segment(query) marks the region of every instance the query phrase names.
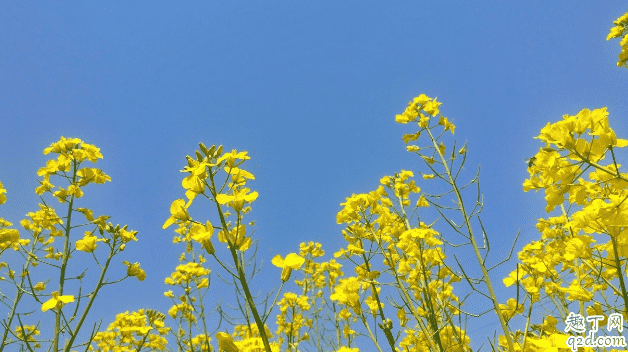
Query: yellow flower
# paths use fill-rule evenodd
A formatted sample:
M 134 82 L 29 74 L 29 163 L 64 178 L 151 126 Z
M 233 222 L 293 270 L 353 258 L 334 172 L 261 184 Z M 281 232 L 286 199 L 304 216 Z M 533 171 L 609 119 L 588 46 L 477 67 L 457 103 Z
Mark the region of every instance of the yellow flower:
M 182 180 L 182 186 L 187 190 L 186 195 L 191 200 L 195 198 L 197 194 L 203 193 L 205 189 L 205 185 L 204 181 L 207 177 L 206 167 L 212 165 L 204 162 L 200 163 L 189 158 L 188 157 L 188 162 L 190 166 L 184 168 L 181 172 L 187 172 L 191 174 Z
M 337 301 L 350 307 L 357 313 L 355 314 L 360 314 L 361 310 L 361 303 L 359 295 L 360 283 L 357 277 L 349 277 L 344 279 L 340 279 L 340 283 L 334 289 L 335 293 L 330 296 L 330 300 Z
M 426 103 L 422 109 L 432 116 L 436 116 L 439 112 L 439 106 L 443 103 L 437 102 L 437 98 L 434 98 L 434 99 Z
M 299 255 L 303 257 L 308 256 L 306 255 L 310 254 L 315 258 L 323 256 L 325 252 L 326 251 L 322 250 L 322 246 L 320 243 L 316 243 L 312 241 L 311 240 L 308 244 L 304 242 L 300 244 L 300 251 Z
M 107 181 L 111 182 L 111 177 L 107 175 L 98 168 L 83 168 L 78 171 L 77 174 L 80 178 L 78 185 L 80 186 L 84 186 L 90 183 L 103 184 Z
M 67 139 L 62 136 L 60 140 L 51 144 L 50 147 L 44 148 L 43 154 L 47 155 L 51 152 L 56 153 L 66 153 L 71 150 L 75 148 L 78 144 L 83 142 L 77 138 L 73 138 Z
M 236 192 L 234 189 L 234 195 L 218 194 L 216 197 L 216 201 L 220 204 L 227 204 L 233 208 L 236 212 L 240 212 L 243 207 L 245 202 L 250 203 L 256 200 L 258 196 L 258 192 L 248 193 L 250 189 L 244 188 Z
M 15 330 L 18 339 L 24 340 L 25 338 L 29 341 L 36 341 L 34 337 L 35 336 L 40 335 L 40 331 L 33 325 L 29 326 L 27 325 L 22 326 L 24 327 L 20 326 L 16 327 Z M 38 344 L 34 346 L 39 348 Z
M 7 198 L 6 197 L 5 193 L 7 192 L 5 188 L 4 187 L 0 181 L 0 204 L 1 204 L 5 203 Z
M 577 300 L 587 302 L 593 298 L 593 294 L 581 286 L 575 281 L 567 288 L 559 287 L 558 289 L 569 294 L 568 298 L 566 299 L 574 301 Z
M 67 295 L 59 296 L 57 291 L 52 293 L 52 298 L 43 304 L 41 308 L 42 312 L 46 312 L 48 310 L 55 308 L 55 307 L 60 308 L 66 303 L 73 302 L 75 300 L 73 295 Z
M 84 215 L 87 220 L 91 222 L 94 221 L 93 212 L 92 210 L 85 208 L 76 208 L 76 211 L 80 212 Z
M 137 263 L 131 264 L 131 263 L 127 261 L 123 261 L 124 264 L 127 265 L 127 275 L 130 276 L 135 276 L 137 277 L 139 281 L 143 281 L 146 277 L 145 271 L 140 268 L 140 264 L 136 262 Z
M 134 230 L 128 231 L 127 229 L 127 225 L 126 225 L 121 229 L 119 230 L 119 234 L 123 242 L 126 243 L 131 240 L 137 241 L 137 239 L 135 236 L 137 233 L 137 231 L 132 231 Z
M 226 333 L 222 332 L 219 332 L 215 335 L 219 342 L 218 350 L 222 352 L 239 352 L 239 351 L 238 347 L 234 344 L 232 336 Z
M 76 249 L 82 251 L 89 253 L 93 252 L 97 247 L 96 243 L 98 240 L 97 236 L 92 235 L 89 231 L 87 231 L 83 239 L 77 241 L 76 244 Z
M 599 302 L 595 302 L 593 306 L 591 306 L 587 307 L 586 311 L 588 316 L 596 315 L 603 316 L 602 320 L 598 321 L 598 326 L 603 326 L 607 325 L 608 321 L 608 316 L 605 315 Z
M 245 183 L 247 179 L 255 179 L 254 175 L 249 172 L 245 170 L 234 167 L 233 168 L 227 167 L 223 168 L 229 175 L 230 173 L 233 183 L 239 184 L 243 184 Z
M 405 327 L 408 320 L 407 315 L 407 313 L 404 308 L 400 308 L 397 312 L 397 318 L 399 319 L 401 327 Z
M 229 153 L 227 153 L 223 155 L 219 158 L 217 159 L 216 163 L 219 164 L 224 160 L 226 160 L 226 166 L 230 167 L 234 167 L 235 165 L 235 159 L 239 159 L 244 160 L 250 159 L 249 155 L 248 157 L 246 151 L 241 152 L 237 152 L 237 150 L 233 150 Z
M 139 336 L 144 335 L 145 335 L 153 328 L 149 326 L 145 326 L 143 327 L 124 327 L 119 329 L 120 332 L 123 333 L 128 332 L 132 333 L 133 332 L 137 332 Z
M 611 29 L 606 39 L 607 41 L 613 38 L 616 38 L 620 36 L 623 32 L 623 26 L 619 26 L 619 25 L 612 28 Z
M 435 159 L 433 157 L 429 157 L 429 158 L 425 156 L 421 155 L 421 156 L 427 163 L 431 165 L 435 163 Z
M 40 186 L 36 188 L 35 192 L 40 195 L 47 191 L 49 191 L 54 187 L 50 182 L 49 180 L 50 176 L 49 174 L 46 174 L 43 181 L 39 181 L 41 185 Z M 1 189 L 0 193 L 2 193 Z M 0 198 L 2 197 L 0 194 Z
M 15 242 L 19 240 L 19 234 L 18 230 L 14 229 L 0 229 L 0 244 L 2 244 L 6 242 L 11 242 L 11 243 Z
M 568 336 L 561 333 L 559 334 L 552 334 L 548 337 L 538 338 L 530 337 L 529 339 L 532 343 L 538 347 L 538 350 L 551 352 L 552 351 L 558 351 L 562 349 L 567 350 L 568 346 L 567 342 Z
M 53 195 L 58 198 L 59 202 L 63 203 L 65 202 L 68 195 L 68 191 L 65 189 L 61 187 L 59 187 L 59 191 L 53 192 Z
M 430 206 L 428 201 L 427 200 L 424 196 L 425 195 L 421 195 L 420 199 L 417 202 L 417 206 L 420 207 L 428 207 Z
M 516 300 L 514 298 L 510 298 L 507 302 L 507 305 L 503 304 L 499 304 L 501 311 L 503 317 L 509 320 L 510 319 L 515 315 L 523 313 L 524 308 L 524 304 L 517 304 Z
M 212 255 L 215 251 L 215 250 L 211 241 L 211 237 L 214 231 L 212 224 L 208 220 L 205 226 L 198 224 L 194 224 L 190 230 L 190 234 L 192 239 L 202 244 L 208 254 Z
M 445 154 L 446 147 L 442 141 L 438 147 L 440 154 L 443 155 Z
M 557 323 L 558 322 L 556 318 L 551 316 L 547 316 L 543 321 L 542 325 L 541 326 L 544 331 L 548 333 L 556 333 L 557 331 L 556 327 L 555 327 Z
M 246 237 L 246 225 L 242 224 L 233 228 L 229 231 L 225 232 L 224 230 L 221 230 L 218 235 L 219 242 L 227 243 L 242 251 L 246 251 L 250 247 L 252 242 L 250 237 Z
M 421 114 L 420 115 L 420 120 L 418 124 L 420 126 L 418 127 L 427 128 L 429 124 L 429 117 L 425 115 Z
M 285 261 L 280 255 L 276 255 L 272 260 L 272 264 L 278 267 L 283 268 L 281 276 L 281 280 L 285 282 L 289 280 L 291 273 L 293 269 L 299 269 L 305 261 L 305 259 L 295 253 L 291 253 L 286 256 Z
M 522 280 L 525 275 L 527 275 L 527 274 L 523 268 L 519 267 L 518 268 L 518 269 L 514 271 L 511 272 L 508 277 L 503 279 L 503 282 L 506 287 L 508 287 L 515 283 L 517 280 Z
M 80 160 L 84 160 L 86 158 L 92 162 L 96 163 L 98 158 L 102 159 L 103 155 L 100 153 L 100 149 L 93 145 L 82 142 L 81 145 L 81 149 L 77 150 L 73 152 L 76 158 Z
M 163 225 L 162 228 L 165 229 L 178 220 L 181 221 L 186 221 L 190 219 L 190 217 L 187 211 L 187 207 L 185 204 L 185 200 L 181 199 L 176 199 L 171 205 L 170 209 L 171 215 Z
M 81 198 L 83 195 L 83 193 L 79 186 L 73 184 L 68 187 L 68 194 L 72 195 L 76 198 Z
M 408 141 L 417 140 L 420 136 L 421 131 L 420 131 L 413 134 L 404 134 L 404 136 L 402 138 L 405 144 L 407 144 L 410 142 Z M 415 150 L 419 150 L 418 146 Z
M 338 351 L 339 352 L 359 352 L 359 349 L 357 347 L 353 348 L 346 347 L 342 346 Z

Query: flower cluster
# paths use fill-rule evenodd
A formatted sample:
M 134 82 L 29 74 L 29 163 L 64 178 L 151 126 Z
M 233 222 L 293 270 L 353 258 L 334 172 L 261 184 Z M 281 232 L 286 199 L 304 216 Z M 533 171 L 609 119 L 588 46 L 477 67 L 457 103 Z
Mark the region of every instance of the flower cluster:
M 308 332 L 303 333 L 301 329 L 312 326 L 312 319 L 305 316 L 309 313 L 311 307 L 307 296 L 299 296 L 288 291 L 279 302 L 280 313 L 277 317 L 277 334 L 279 337 L 279 345 L 286 341 L 290 351 L 296 351 L 298 345 L 301 341 L 310 339 Z
M 94 163 L 103 158 L 100 149 L 77 138 L 62 138 L 44 150 L 44 155 L 55 154 L 37 173 L 41 178 L 35 192 L 42 200 L 37 211 L 28 212 L 25 219 L 19 222 L 27 235 L 21 236 L 17 229 L 8 228 L 13 225 L 4 219 L 0 219 L 0 254 L 9 248 L 19 252 L 25 260 L 18 277 L 9 264 L 0 261 L 0 269 L 7 267 L 9 280 L 18 290 L 17 296 L 9 303 L 0 298 L 10 311 L 3 325 L 17 332 L 11 336 L 7 328 L 2 337 L 3 344 L 21 344 L 23 350 L 38 348 L 46 341 L 56 350 L 61 339 L 65 338 L 72 346 L 94 301 L 103 287 L 110 283 L 106 277 L 112 258 L 123 250 L 128 242 L 137 240 L 135 231 L 106 222 L 110 216 L 103 215 L 95 218 L 93 210 L 77 206 L 85 194 L 84 189 L 89 183 L 102 184 L 112 179 L 101 170 L 85 166 L 86 161 Z M 87 269 L 77 276 L 69 276 L 78 261 L 72 261 L 71 257 L 81 257 L 76 252 L 89 253 L 100 268 L 100 275 L 94 277 L 96 285 L 91 292 L 86 292 L 73 286 L 71 293 L 67 281 L 78 279 L 80 283 L 87 274 Z M 46 340 L 34 340 L 34 336 L 39 335 L 39 330 L 33 327 L 39 325 L 24 325 L 21 317 L 30 316 L 23 306 L 24 299 L 33 299 L 39 306 L 45 318 L 52 319 L 54 335 Z M 124 262 L 127 267 L 127 275 L 117 282 L 134 275 L 141 281 L 147 276 L 138 263 Z M 58 277 L 42 281 L 35 280 L 44 272 L 34 269 L 43 263 Z M 63 217 L 57 215 L 57 210 L 45 200 L 44 195 L 49 195 L 64 205 Z M 0 204 L 6 201 L 4 185 L 0 184 Z M 65 306 L 72 305 L 73 315 L 69 320 Z M 75 235 L 77 227 L 87 228 L 80 237 Z M 47 293 L 51 281 L 59 284 Z M 108 246 L 108 253 L 99 248 Z M 58 184 L 55 180 L 60 180 L 68 185 Z
M 136 312 L 131 312 L 127 311 L 116 315 L 115 321 L 109 325 L 106 331 L 99 332 L 94 336 L 93 341 L 95 345 L 90 345 L 89 351 L 118 351 L 122 352 L 129 351 L 140 351 L 142 348 L 162 351 L 166 349 L 167 342 L 166 337 L 171 330 L 164 323 L 165 315 L 156 311 L 140 309 Z
M 619 59 L 616 66 L 623 67 L 621 66 L 627 67 L 628 57 L 628 12 L 618 18 L 613 23 L 616 27 L 611 28 L 609 33 L 607 37 L 607 41 L 613 38 L 622 38 L 619 44 L 622 50 L 619 55 Z
M 556 316 L 564 317 L 575 305 L 579 313 L 598 316 L 597 325 L 611 327 L 619 316 L 628 319 L 628 292 L 624 274 L 628 268 L 628 174 L 620 171 L 615 152 L 628 144 L 610 128 L 607 109 L 585 110 L 544 127 L 537 138 L 544 143 L 528 166 L 529 178 L 523 184 L 524 191 L 544 190 L 547 212 L 560 211 L 556 215 L 536 221 L 541 239 L 525 245 L 518 255 L 517 267 L 502 281 L 506 287 L 516 286 L 517 296 L 499 304 L 485 263 L 489 246 L 479 247 L 472 222 L 481 209 L 479 189 L 475 208 L 466 208 L 458 176 L 466 157 L 466 145 L 459 149 L 449 143 L 456 126 L 439 112 L 442 103 L 421 93 L 395 120 L 400 123 L 418 122 L 419 131 L 403 135 L 404 143 L 426 141 L 428 146 L 407 145 L 406 149 L 416 154 L 429 171 L 421 174 L 424 183 L 444 181 L 451 190 L 432 196 L 420 188 L 413 171 L 405 170 L 381 178 L 375 190 L 347 197 L 336 217 L 346 243 L 329 261 L 322 261 L 325 252 L 319 242 L 300 243 L 298 254 L 276 255 L 271 263 L 282 270 L 276 281 L 281 285 L 273 301 L 252 296 L 249 284 L 256 270 L 249 271 L 256 246 L 251 234 L 254 222 L 243 222 L 258 194 L 246 185 L 256 177 L 242 167 L 249 153 L 235 150 L 224 154 L 222 146 L 206 148 L 202 143 L 183 169 L 185 198 L 173 201 L 163 229 L 176 224 L 173 242 L 186 244 L 178 265 L 164 283 L 173 288 L 163 295 L 173 301 L 167 315 L 177 322 L 172 328 L 165 325 L 166 314 L 151 310 L 121 313 L 105 331 L 94 332 L 84 346 L 93 351 L 166 350 L 166 335 L 172 333 L 181 351 L 275 352 L 301 350 L 300 344 L 314 344 L 317 350 L 356 352 L 355 339 L 367 335 L 379 351 L 386 342 L 392 351 L 470 351 L 470 338 L 462 322 L 464 300 L 454 294 L 454 284 L 465 281 L 472 290 L 490 299 L 503 332 L 491 343 L 494 351 L 564 351 L 571 336 L 557 329 L 558 318 L 549 316 L 533 325 L 533 307 L 542 303 L 554 304 Z M 42 179 L 36 193 L 50 195 L 69 208 L 62 218 L 44 201 L 19 224 L 31 237 L 25 240 L 10 222 L 0 218 L 0 255 L 7 249 L 18 250 L 27 261 L 20 270 L 0 261 L 1 282 L 10 282 L 19 289 L 8 317 L 1 347 L 18 342 L 24 350 L 42 347 L 39 325 L 25 325 L 20 319 L 30 316 L 18 308 L 21 297 L 33 298 L 55 323 L 54 350 L 65 334 L 71 347 L 100 288 L 112 283 L 105 278 L 111 259 L 137 238 L 137 232 L 108 222 L 109 215 L 94 216 L 93 210 L 75 206 L 86 185 L 112 180 L 98 168 L 83 167 L 83 162 L 102 159 L 99 149 L 76 138 L 62 138 L 43 152 L 58 154 L 37 172 Z M 211 287 L 206 255 L 217 261 L 233 286 L 241 317 L 230 317 L 218 303 L 215 310 L 220 314 L 213 347 L 205 298 Z M 65 283 L 85 276 L 67 277 L 70 258 L 80 255 L 91 256 L 102 270 L 95 289 L 91 293 L 71 292 Z M 454 247 L 451 234 L 461 234 L 466 245 L 472 246 L 482 278 L 470 278 L 468 267 L 457 263 L 460 271 L 454 271 L 448 246 Z M 195 220 L 188 209 L 204 197 L 217 212 L 212 220 Z M 51 289 L 49 280 L 39 282 L 33 269 L 42 263 L 59 271 L 59 286 Z M 147 278 L 140 264 L 124 260 L 126 277 Z M 425 221 L 431 210 L 438 212 L 452 231 L 444 230 Z M 623 36 L 628 25 L 628 13 L 617 20 L 609 38 Z M 598 300 L 609 291 L 624 301 L 623 308 Z M 280 292 L 296 271 L 298 293 Z M 277 305 L 275 337 L 265 324 Z M 340 260 L 353 263 L 354 276 L 344 276 Z M 527 318 L 525 330 L 511 331 L 512 321 Z M 54 176 L 69 181 L 66 187 L 54 186 Z M 6 202 L 6 188 L 0 182 L 0 204 Z M 235 328 L 232 334 L 221 328 L 224 319 Z M 451 196 L 455 206 L 442 204 L 441 197 Z M 83 227 L 82 235 L 71 236 L 72 228 Z M 66 304 L 74 307 L 74 316 L 68 319 Z M 224 246 L 213 247 L 213 232 Z M 487 232 L 478 217 L 485 245 Z M 445 216 L 449 211 L 458 213 L 458 218 Z M 80 311 L 81 302 L 87 300 L 87 308 Z M 377 327 L 385 334 L 378 338 Z
M 203 298 L 209 287 L 209 269 L 205 269 L 202 265 L 207 259 L 196 249 L 200 245 L 204 252 L 213 257 L 222 268 L 232 277 L 237 295 L 244 298 L 244 304 L 240 306 L 241 311 L 246 311 L 247 326 L 251 329 L 254 324 L 257 328 L 258 336 L 250 336 L 239 342 L 234 342 L 231 335 L 221 332 L 216 335 L 219 345 L 219 350 L 256 350 L 261 346 L 267 350 L 271 348 L 266 329 L 259 329 L 264 325 L 248 286 L 249 275 L 245 271 L 248 262 L 243 255 L 254 243 L 247 231 L 247 226 L 243 221 L 244 217 L 251 209 L 251 203 L 257 199 L 258 193 L 247 187 L 247 182 L 255 179 L 254 175 L 243 168 L 242 164 L 250 158 L 247 152 L 233 150 L 224 154 L 222 146 L 206 148 L 204 144 L 199 143 L 200 151 L 195 151 L 195 158 L 187 156 L 187 165 L 180 171 L 187 174 L 182 181 L 186 199 L 177 199 L 170 205 L 170 216 L 163 225 L 164 229 L 174 224 L 178 226 L 173 243 L 186 243 L 186 252 L 181 254 L 180 261 L 189 260 L 176 268 L 176 272 L 166 279 L 166 284 L 179 287 L 183 292 L 176 303 L 173 291 L 165 292 L 165 296 L 174 300 L 169 315 L 178 320 L 179 326 L 178 342 L 187 346 L 194 338 L 191 331 L 200 330 L 200 336 L 208 336 L 207 317 Z M 193 219 L 189 212 L 190 207 L 199 196 L 209 199 L 218 212 L 216 221 L 206 220 L 202 222 Z M 273 263 L 284 269 L 284 281 L 288 280 L 291 271 L 303 264 L 289 255 L 285 261 L 280 257 L 274 259 Z M 232 265 L 223 260 L 224 253 L 211 242 L 216 228 L 218 242 L 225 243 Z M 250 321 L 251 313 L 255 324 Z M 221 175 L 226 176 L 223 181 Z
M 560 206 L 560 215 L 538 220 L 537 228 L 541 234 L 541 239 L 528 244 L 518 253 L 519 265 L 503 280 L 506 287 L 515 284 L 525 292 L 530 299 L 528 309 L 532 309 L 533 304 L 546 298 L 555 305 L 558 312 L 565 320 L 565 311 L 571 310 L 570 305 L 574 301 L 583 315 L 585 311 L 584 302 L 594 303 L 585 309 L 587 313 L 607 317 L 609 313 L 619 313 L 618 308 L 595 301 L 597 294 L 603 297 L 610 287 L 613 293 L 628 303 L 628 294 L 622 273 L 626 271 L 624 259 L 628 254 L 628 209 L 626 191 L 628 187 L 628 173 L 620 173 L 620 165 L 616 163 L 615 151 L 628 145 L 628 140 L 617 138 L 613 129 L 609 125 L 607 108 L 592 110 L 584 109 L 574 116 L 564 115 L 562 121 L 547 124 L 537 138 L 545 143 L 533 159 L 527 170 L 531 176 L 523 184 L 524 191 L 544 189 L 545 193 L 546 211 L 551 212 Z M 533 332 L 515 332 L 510 336 L 516 341 L 515 350 L 543 350 L 547 348 L 564 347 L 569 335 L 558 333 L 554 327 L 558 319 L 549 316 L 542 325 L 532 325 Z M 506 318 L 524 313 L 524 304 L 511 298 L 501 312 Z M 608 39 L 619 36 L 628 17 L 628 13 L 618 20 Z M 506 336 L 500 336 L 501 347 L 507 349 Z M 604 165 L 608 152 L 612 157 L 612 162 Z M 588 175 L 588 180 L 583 177 L 587 168 L 594 168 Z M 623 310 L 624 317 L 628 317 L 628 311 Z M 569 207 L 563 205 L 567 200 Z
M 365 320 L 363 302 L 372 316 L 382 320 L 380 326 L 386 335 L 391 348 L 396 348 L 392 334 L 392 319 L 386 318 L 383 300 L 383 286 L 379 282 L 386 277 L 392 281 L 391 287 L 396 287 L 398 296 L 394 301 L 405 303 L 398 307 L 398 317 L 399 326 L 406 327 L 411 320 L 417 325 L 405 329 L 406 336 L 400 340 L 399 348 L 414 350 L 412 346 L 454 348 L 468 346 L 469 341 L 457 326 L 453 331 L 458 333 L 447 335 L 448 330 L 439 328 L 437 324 L 446 322 L 452 314 L 460 314 L 458 299 L 452 292 L 452 283 L 461 279 L 443 264 L 445 258 L 439 233 L 421 221 L 417 227 L 412 226 L 408 214 L 417 212 L 418 208 L 430 206 L 430 202 L 415 181 L 413 172 L 402 169 L 400 173 L 382 177 L 378 189 L 365 194 L 355 194 L 347 199 L 337 217 L 337 222 L 347 224 L 343 234 L 348 245 L 334 255 L 338 258 L 351 259 L 356 265 L 355 270 L 357 277 L 341 278 L 330 298 L 351 310 L 343 310 L 339 316 L 351 316 L 351 312 L 358 318 Z M 405 142 L 418 139 L 424 130 L 430 135 L 429 117 L 439 115 L 439 102 L 422 94 L 413 100 L 402 115 L 397 115 L 397 122 L 406 123 L 419 119 L 420 132 L 403 136 Z M 453 133 L 455 126 L 440 114 L 439 124 Z M 435 164 L 434 155 L 427 156 L 419 154 L 428 165 Z M 435 144 L 434 150 L 443 155 L 446 148 L 444 143 Z M 380 256 L 382 266 L 373 260 Z M 455 335 L 459 337 L 455 341 L 446 339 Z M 424 175 L 423 179 L 430 179 L 434 176 Z M 412 314 L 408 318 L 406 307 Z M 418 151 L 424 148 L 415 148 L 410 151 Z M 424 339 L 419 344 L 417 339 Z

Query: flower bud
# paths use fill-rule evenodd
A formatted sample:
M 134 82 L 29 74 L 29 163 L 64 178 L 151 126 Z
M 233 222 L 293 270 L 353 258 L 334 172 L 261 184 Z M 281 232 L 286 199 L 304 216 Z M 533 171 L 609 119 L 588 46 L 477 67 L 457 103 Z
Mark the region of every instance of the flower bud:
M 281 276 L 281 280 L 284 282 L 288 281 L 289 280 L 293 269 L 288 267 L 284 267 L 282 270 Z
M 199 148 L 201 149 L 202 153 L 206 155 L 207 156 L 209 155 L 208 150 L 205 145 L 201 142 L 200 144 L 199 142 Z
M 202 240 L 201 243 L 203 247 L 207 252 L 209 255 L 213 255 L 215 253 L 215 249 L 210 239 L 208 238 L 206 238 Z

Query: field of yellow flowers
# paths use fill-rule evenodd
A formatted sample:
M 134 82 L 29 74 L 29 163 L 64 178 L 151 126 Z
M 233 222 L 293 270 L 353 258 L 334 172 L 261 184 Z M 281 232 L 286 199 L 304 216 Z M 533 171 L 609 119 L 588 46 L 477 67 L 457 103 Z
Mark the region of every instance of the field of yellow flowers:
M 492 303 L 491 313 L 500 326 L 486 348 L 495 351 L 625 351 L 626 341 L 622 334 L 628 315 L 628 292 L 626 280 L 628 249 L 628 173 L 621 172 L 616 156 L 628 143 L 614 134 L 606 108 L 586 109 L 544 126 L 536 138 L 542 143 L 537 154 L 528 161 L 529 178 L 522 183 L 524 191 L 544 191 L 547 213 L 558 211 L 558 215 L 538 220 L 539 239 L 526 245 L 518 254 L 510 274 L 504 278 L 495 277 L 485 262 L 491 246 L 479 214 L 482 207 L 479 179 L 459 180 L 469 150 L 454 139 L 456 125 L 441 113 L 441 101 L 421 93 L 398 115 L 395 122 L 412 127 L 401 137 L 423 166 L 421 171 L 403 170 L 381 178 L 372 191 L 347 197 L 336 217 L 347 245 L 337 250 L 332 260 L 321 261 L 325 251 L 318 242 L 302 243 L 297 253 L 277 254 L 271 261 L 277 268 L 277 292 L 264 298 L 255 297 L 248 284 L 255 273 L 255 249 L 259 245 L 250 232 L 249 212 L 259 194 L 247 185 L 256 177 L 246 169 L 247 152 L 203 145 L 185 160 L 182 197 L 173 201 L 162 227 L 174 229 L 173 243 L 184 245 L 178 265 L 165 281 L 164 295 L 173 302 L 167 313 L 144 308 L 120 314 L 105 328 L 85 325 L 87 315 L 103 287 L 134 277 L 141 282 L 147 276 L 139 263 L 124 262 L 127 276 L 109 281 L 107 271 L 127 245 L 136 245 L 136 231 L 109 222 L 110 217 L 79 205 L 86 186 L 112 181 L 104 171 L 91 165 L 103 157 L 99 148 L 76 138 L 61 138 L 43 151 L 53 157 L 37 172 L 39 184 L 34 191 L 42 197 L 39 206 L 16 226 L 0 217 L 0 256 L 14 250 L 23 261 L 0 261 L 1 351 L 166 351 L 322 351 L 357 352 L 356 339 L 369 339 L 370 351 L 471 351 L 468 327 L 476 317 L 465 310 L 465 299 L 455 294 L 454 288 L 461 284 Z M 219 310 L 222 328 L 216 333 L 212 302 L 207 299 L 212 273 L 231 283 L 244 324 L 229 325 L 229 316 Z M 628 68 L 628 12 L 616 20 L 607 39 L 620 38 L 619 67 Z M 461 245 L 473 254 L 481 277 L 471 277 L 468 270 L 446 254 L 447 247 Z M 88 268 L 73 268 L 72 254 L 78 251 L 93 254 L 94 287 L 79 285 Z M 440 214 L 440 221 L 459 237 L 445 236 L 434 228 L 435 219 L 426 219 L 421 210 L 432 207 Z M 515 286 L 517 295 L 504 302 L 497 301 L 496 285 Z M 192 218 L 190 208 L 203 207 L 215 220 Z M 448 192 L 434 195 L 427 191 L 436 181 L 446 185 Z M 51 321 L 55 331 L 42 331 L 34 316 Z M 513 329 L 509 322 L 516 317 L 525 319 L 525 329 Z M 41 270 L 50 276 L 49 280 L 35 282 L 33 273 Z M 293 280 L 299 292 L 283 292 L 284 284 Z M 5 203 L 9 193 L 0 182 L 0 204 Z M 79 332 L 87 331 L 88 341 L 78 340 Z M 462 196 L 471 190 L 473 197 Z

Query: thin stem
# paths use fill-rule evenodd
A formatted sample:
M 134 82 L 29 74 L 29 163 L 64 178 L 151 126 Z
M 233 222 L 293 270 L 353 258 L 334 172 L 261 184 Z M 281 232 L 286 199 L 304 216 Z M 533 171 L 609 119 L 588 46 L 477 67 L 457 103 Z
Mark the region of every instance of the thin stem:
M 483 276 L 499 321 L 507 341 L 508 345 L 510 351 L 514 351 L 514 345 L 508 328 L 504 318 L 503 318 L 496 295 L 491 283 L 490 278 L 477 244 L 471 227 L 470 220 L 467 214 L 464 206 L 462 197 L 455 180 L 453 178 L 445 160 L 429 128 L 426 129 L 432 141 L 433 145 L 439 156 L 445 169 L 449 181 L 456 195 L 469 235 L 469 240 L 470 240 L 478 262 L 482 271 Z
M 26 275 L 22 275 L 21 278 L 20 284 L 17 288 L 16 298 L 14 299 L 9 318 L 2 340 L 2 344 L 0 346 L 0 352 L 4 351 L 5 344 L 7 340 L 7 336 L 10 330 L 11 324 L 16 312 L 17 306 L 23 295 L 25 291 L 23 289 L 24 282 Z M 23 271 L 27 271 L 33 258 L 34 257 L 29 255 L 26 263 L 24 267 Z M 31 248 L 30 252 L 34 251 L 36 241 L 31 241 Z
M 382 320 L 382 329 L 384 332 L 388 342 L 391 348 L 391 351 L 395 352 L 395 343 L 394 338 L 392 334 L 391 329 L 385 317 L 379 295 L 376 288 L 375 283 L 371 283 L 372 292 L 376 299 L 380 316 Z M 371 271 L 369 261 L 364 253 L 362 253 L 363 259 L 366 265 L 366 270 L 369 274 Z
M 73 193 L 68 204 L 67 221 L 65 227 L 63 256 L 59 280 L 58 296 L 62 296 L 64 287 L 66 269 L 69 258 L 70 246 L 70 242 L 71 220 L 73 203 L 75 196 Z M 60 335 L 60 323 L 61 309 L 57 309 L 55 316 L 55 330 L 53 344 L 53 351 L 58 352 L 59 348 L 58 343 Z M 71 185 L 76 183 L 76 181 L 78 164 L 76 160 L 72 160 L 73 172 Z
M 622 297 L 624 301 L 624 312 L 628 317 L 628 294 L 626 288 L 623 272 L 621 269 L 621 264 L 619 260 L 619 256 L 617 248 L 617 241 L 616 237 L 611 236 L 612 244 L 613 244 L 614 258 L 615 264 L 616 266 L 621 289 Z
M 229 248 L 232 258 L 237 270 L 238 275 L 237 275 L 245 295 L 248 305 L 252 312 L 265 348 L 266 352 L 272 352 L 270 346 L 263 321 L 261 319 L 257 310 L 249 288 L 244 270 L 238 258 L 235 246 L 235 244 L 232 244 L 227 233 L 229 230 L 220 205 L 217 201 L 215 202 L 223 229 L 226 233 L 226 236 Z M 210 167 L 209 178 L 210 176 L 211 185 L 210 190 L 215 193 L 215 183 L 212 171 Z M 216 199 L 216 194 L 211 195 Z
M 370 337 L 374 343 L 376 347 L 379 352 L 383 352 L 371 330 L 364 317 L 363 314 L 360 314 L 360 317 L 363 323 L 368 332 Z
M 410 312 L 414 317 L 417 321 L 426 337 L 431 335 L 425 324 L 412 303 L 413 302 L 406 289 L 399 277 L 396 270 L 396 264 L 392 263 L 392 259 L 391 261 L 392 266 L 390 265 L 396 280 L 397 286 L 401 291 L 404 297 L 404 303 L 407 305 Z M 399 199 L 400 204 L 406 229 L 408 231 L 411 227 L 402 201 Z M 434 350 L 436 348 L 433 344 L 432 338 L 425 338 L 429 346 L 430 350 Z M 397 255 L 396 248 L 393 247 L 393 249 Z
M 263 322 L 264 324 L 266 320 L 267 320 L 271 313 L 277 301 L 279 295 L 281 291 L 284 284 L 284 281 L 282 281 L 279 289 L 278 290 L 274 300 L 270 307 L 268 312 L 266 316 L 264 317 Z
M 526 324 L 526 327 L 524 333 L 524 337 L 522 351 L 526 351 L 527 334 L 530 326 L 531 316 L 531 314 L 533 306 L 534 301 L 533 301 L 532 297 L 531 297 Z
M 103 283 L 105 276 L 107 270 L 114 255 L 115 250 L 115 246 L 117 245 L 116 241 L 114 240 L 111 247 L 111 251 L 101 273 L 98 283 L 94 291 L 91 295 L 90 299 L 79 321 L 77 324 L 65 349 L 65 352 L 69 352 L 76 337 L 85 320 L 90 309 L 98 294 L 99 290 L 103 287 Z

